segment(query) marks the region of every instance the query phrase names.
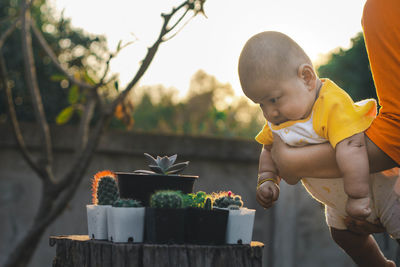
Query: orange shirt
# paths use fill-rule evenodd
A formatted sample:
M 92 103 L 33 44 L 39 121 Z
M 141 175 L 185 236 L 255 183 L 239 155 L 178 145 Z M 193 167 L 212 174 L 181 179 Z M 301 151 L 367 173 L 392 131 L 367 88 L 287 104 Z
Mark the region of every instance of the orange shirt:
M 400 62 L 400 0 L 367 0 L 364 9 L 362 21 L 365 41 L 371 67 L 371 71 L 373 76 L 381 109 L 378 115 L 366 133 L 371 140 L 389 156 L 400 165 Z

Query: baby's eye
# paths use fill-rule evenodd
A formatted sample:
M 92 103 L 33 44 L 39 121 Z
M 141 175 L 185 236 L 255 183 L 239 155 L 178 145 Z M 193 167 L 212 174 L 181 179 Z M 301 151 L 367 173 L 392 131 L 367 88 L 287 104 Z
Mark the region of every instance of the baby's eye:
M 278 100 L 277 96 L 276 98 L 271 98 L 269 101 L 272 103 L 276 103 Z

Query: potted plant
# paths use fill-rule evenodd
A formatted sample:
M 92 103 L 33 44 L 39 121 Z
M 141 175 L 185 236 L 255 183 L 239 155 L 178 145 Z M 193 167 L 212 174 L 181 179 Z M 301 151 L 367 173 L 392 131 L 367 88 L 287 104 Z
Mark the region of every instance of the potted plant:
M 184 215 L 182 194 L 180 191 L 166 190 L 161 190 L 151 195 L 150 206 L 146 208 L 145 223 L 145 240 L 149 243 L 165 243 L 174 244 L 172 243 L 180 244 L 184 243 Z
M 229 191 L 227 192 L 221 192 L 213 194 L 214 202 L 214 207 L 221 209 L 229 210 L 229 214 L 226 233 L 226 243 L 231 244 L 250 244 L 252 239 L 253 225 L 254 227 L 255 209 L 248 209 L 243 207 L 243 202 L 240 195 L 236 195 Z
M 207 244 L 220 245 L 225 243 L 225 239 L 228 216 L 228 210 L 213 209 L 213 200 L 211 196 L 202 191 L 200 191 L 195 194 L 188 194 L 184 201 L 186 206 L 185 213 L 185 242 L 195 244 Z
M 183 170 L 188 166 L 189 161 L 175 164 L 178 155 L 159 157 L 155 158 L 148 154 L 144 153 L 145 156 L 150 162 L 149 166 L 150 170 L 137 170 L 132 173 L 122 172 L 117 172 L 120 195 L 123 198 L 131 198 L 136 199 L 142 202 L 145 207 L 149 206 L 150 196 L 155 192 L 161 190 L 178 190 L 184 193 L 189 193 L 193 192 L 193 185 L 198 176 L 186 175 L 177 174 Z
M 107 215 L 108 221 L 108 240 L 114 242 L 134 242 L 138 243 L 143 242 L 144 231 L 144 227 L 145 209 L 139 201 L 132 199 L 117 199 L 109 210 Z
M 118 198 L 119 196 L 116 178 L 116 174 L 111 171 L 105 170 L 95 174 L 92 180 L 92 204 L 86 206 L 87 210 L 88 232 L 89 237 L 93 239 L 99 239 L 103 240 L 108 238 L 107 215 L 107 211 L 111 206 Z

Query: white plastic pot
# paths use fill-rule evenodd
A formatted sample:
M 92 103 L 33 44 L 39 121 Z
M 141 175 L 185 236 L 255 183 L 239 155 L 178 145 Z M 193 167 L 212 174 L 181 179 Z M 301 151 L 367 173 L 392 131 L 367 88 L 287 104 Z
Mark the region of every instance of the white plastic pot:
M 249 244 L 251 243 L 254 224 L 255 214 L 255 209 L 240 208 L 239 210 L 229 210 L 229 214 L 227 226 L 226 237 L 226 244 Z
M 107 240 L 108 235 L 107 218 L 107 210 L 111 208 L 111 206 L 109 205 L 86 205 L 87 211 L 88 232 L 89 238 L 94 239 L 103 240 Z
M 115 242 L 133 242 L 138 243 L 143 242 L 144 229 L 145 209 L 144 207 L 111 207 L 108 211 L 108 217 L 109 229 L 108 240 Z

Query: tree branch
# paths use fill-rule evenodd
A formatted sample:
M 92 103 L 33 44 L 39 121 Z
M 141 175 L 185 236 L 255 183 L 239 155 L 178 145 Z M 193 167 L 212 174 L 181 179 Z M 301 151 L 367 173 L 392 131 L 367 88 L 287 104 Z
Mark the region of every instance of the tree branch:
M 13 129 L 13 131 L 15 138 L 24 158 L 28 164 L 36 173 L 40 174 L 40 177 L 44 175 L 43 171 L 37 164 L 28 150 L 25 143 L 20 127 L 17 117 L 13 101 L 11 88 L 8 84 L 8 75 L 4 58 L 1 52 L 0 55 L 0 80 L 5 91 L 7 97 L 8 107 L 8 111 Z
M 126 87 L 124 91 L 119 95 L 117 99 L 114 100 L 109 110 L 105 110 L 108 114 L 112 114 L 115 110 L 116 106 L 124 100 L 131 90 L 137 83 L 143 75 L 150 65 L 160 45 L 163 41 L 163 37 L 169 32 L 168 28 L 168 24 L 171 18 L 182 8 L 188 5 L 190 1 L 185 1 L 180 5 L 172 10 L 171 13 L 162 15 L 164 22 L 159 35 L 157 39 L 153 45 L 149 48 L 147 53 L 139 69 L 134 77 L 131 81 Z M 182 21 L 182 17 L 178 20 L 178 21 Z M 186 12 L 182 16 L 184 16 L 188 13 Z
M 6 40 L 17 27 L 19 22 L 20 22 L 20 19 L 16 19 L 13 23 L 0 37 L 0 50 L 1 50 Z
M 40 126 L 41 133 L 44 144 L 43 148 L 44 156 L 43 160 L 39 163 L 40 167 L 42 165 L 44 166 L 40 168 L 47 174 L 41 178 L 48 181 L 52 180 L 51 166 L 53 158 L 52 151 L 51 139 L 48 125 L 46 119 L 38 85 L 35 66 L 34 61 L 33 53 L 31 36 L 30 31 L 30 13 L 27 7 L 26 0 L 23 0 L 21 4 L 21 9 L 22 11 L 21 16 L 22 27 L 21 31 L 22 35 L 22 48 L 23 52 L 26 82 L 31 94 L 32 100 L 35 116 L 37 121 Z
M 48 44 L 41 32 L 37 27 L 33 21 L 31 25 L 33 32 L 43 49 L 50 58 L 55 65 L 60 71 L 66 75 L 68 80 L 82 88 L 88 89 L 92 89 L 96 87 L 91 85 L 90 85 L 84 82 L 78 80 L 73 77 L 73 75 L 69 74 L 67 70 L 63 67 L 62 67 L 57 58 L 57 57 Z
M 172 35 L 167 38 L 163 38 L 163 42 L 169 41 L 170 40 L 178 34 L 190 21 L 192 19 L 196 16 L 194 14 L 193 16 L 188 19 L 190 20 L 188 20 Z
M 90 124 L 91 120 L 93 117 L 94 112 L 98 98 L 96 90 L 92 91 L 90 91 L 88 96 L 88 100 L 85 106 L 83 114 L 80 121 L 78 132 L 78 136 L 76 146 L 75 153 L 81 153 L 85 147 L 88 141 L 90 130 Z

